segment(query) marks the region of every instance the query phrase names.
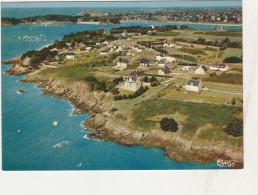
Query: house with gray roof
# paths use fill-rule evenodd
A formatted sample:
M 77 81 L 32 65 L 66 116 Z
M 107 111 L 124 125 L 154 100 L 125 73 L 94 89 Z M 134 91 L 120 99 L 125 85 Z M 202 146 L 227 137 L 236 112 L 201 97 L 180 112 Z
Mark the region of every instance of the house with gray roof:
M 164 67 L 158 70 L 158 75 L 169 75 L 171 73 L 171 69 L 167 66 Z
M 201 80 L 199 80 L 189 79 L 186 84 L 186 91 L 200 92 L 202 88 L 202 84 Z
M 67 60 L 68 59 L 75 59 L 75 53 L 71 52 L 69 52 L 65 54 Z
M 149 60 L 146 58 L 142 58 L 140 61 L 140 68 L 145 68 L 149 67 Z
M 129 60 L 128 62 L 128 59 L 124 58 L 119 58 L 117 62 L 117 66 L 115 66 L 119 69 L 123 69 L 127 68 Z
M 227 65 L 223 64 L 215 64 L 211 66 L 210 65 L 210 70 L 220 71 L 225 72 L 229 70 L 229 67 Z
M 205 66 L 202 65 L 200 66 L 195 70 L 195 74 L 204 75 L 208 70 L 209 69 Z
M 128 76 L 125 80 L 125 86 L 124 86 L 126 90 L 133 91 L 135 91 L 141 87 L 141 84 L 140 77 L 135 74 L 132 74 Z

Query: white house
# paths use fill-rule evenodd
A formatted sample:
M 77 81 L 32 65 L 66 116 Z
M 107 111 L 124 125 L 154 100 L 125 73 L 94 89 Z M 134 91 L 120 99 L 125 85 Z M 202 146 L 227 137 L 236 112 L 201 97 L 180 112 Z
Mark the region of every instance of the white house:
M 157 54 L 156 59 L 158 62 L 162 60 L 165 56 L 165 54 L 162 54 L 162 53 L 158 55 Z
M 195 74 L 203 75 L 207 72 L 208 68 L 205 66 L 201 66 L 203 65 L 199 66 L 195 71 Z
M 104 50 L 105 51 L 100 51 L 100 55 L 107 55 L 108 53 L 108 51 Z
M 130 75 L 126 78 L 125 83 L 125 89 L 126 89 L 130 91 L 135 91 L 141 87 L 140 77 L 139 77 L 136 75 Z
M 171 62 L 169 63 L 176 62 L 176 58 L 168 56 L 165 57 L 166 62 Z
M 75 53 L 67 53 L 65 54 L 66 58 L 67 59 L 75 59 Z
M 117 62 L 117 68 L 122 69 L 128 68 L 127 67 L 128 63 L 128 59 L 124 58 L 119 58 Z
M 128 32 L 126 30 L 120 35 L 123 37 L 128 37 Z
M 92 47 L 88 46 L 85 48 L 87 52 L 91 51 Z
M 164 68 L 158 70 L 158 75 L 169 75 L 171 73 L 171 69 L 169 67 L 165 66 Z
M 164 42 L 163 47 L 174 48 L 179 49 L 183 47 L 181 46 L 179 46 L 172 43 L 165 43 Z
M 156 59 L 158 62 L 162 60 L 166 60 L 166 62 L 171 62 L 169 63 L 176 62 L 176 58 L 168 56 L 167 56 L 164 54 L 160 54 L 156 56 Z
M 202 88 L 202 84 L 201 80 L 197 80 L 189 79 L 186 84 L 186 91 L 200 92 Z
M 162 60 L 158 62 L 158 66 L 161 67 L 165 67 L 166 63 L 166 61 L 164 60 Z
M 104 45 L 108 45 L 109 43 L 109 42 L 105 40 L 103 43 Z
M 188 66 L 183 66 L 182 69 L 182 71 L 188 71 L 194 68 L 192 67 L 194 66 L 190 66 L 186 65 Z
M 116 52 L 120 52 L 125 50 L 124 49 L 122 46 L 118 46 L 118 49 L 117 47 Z
M 211 66 L 210 65 L 210 70 L 212 70 L 219 71 L 217 70 L 225 72 L 229 70 L 229 67 L 227 65 L 223 64 L 215 64 Z
M 139 63 L 140 67 L 141 68 L 145 68 L 149 67 L 149 60 L 146 58 L 142 58 L 140 61 L 140 65 Z

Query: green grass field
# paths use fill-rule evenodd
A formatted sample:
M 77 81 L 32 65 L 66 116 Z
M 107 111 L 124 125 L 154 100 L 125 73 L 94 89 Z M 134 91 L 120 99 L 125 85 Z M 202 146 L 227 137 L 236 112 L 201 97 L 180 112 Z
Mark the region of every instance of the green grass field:
M 243 56 L 243 51 L 242 49 L 234 48 L 226 48 L 228 49 L 224 50 L 222 57 L 222 59 L 224 59 L 228 57 L 232 57 L 233 56 L 241 58 L 242 54 Z
M 190 55 L 178 54 L 173 54 L 173 57 L 178 58 L 178 59 L 187 61 L 192 62 L 197 62 L 197 59 L 194 57 Z
M 211 31 L 203 33 L 207 35 L 219 36 L 223 36 L 238 37 L 242 37 L 242 32 L 240 31 L 232 31 L 234 32 L 230 31 Z
M 168 31 L 166 32 L 158 32 L 157 35 L 160 36 L 177 36 L 182 33 L 173 31 Z
M 222 83 L 237 84 L 242 85 L 243 81 L 243 77 L 242 74 L 228 74 L 230 73 L 227 74 L 217 75 L 209 77 L 203 79 L 204 81 L 215 82 Z
M 217 125 L 222 126 L 228 123 L 237 113 L 241 112 L 241 107 L 235 107 L 223 105 L 218 105 L 203 103 L 188 102 L 173 100 L 152 98 L 141 103 L 138 107 L 133 110 L 133 120 L 134 124 L 143 129 L 147 130 L 151 128 L 156 125 L 155 121 L 148 119 L 158 115 L 168 114 L 172 114 L 177 112 L 183 115 L 187 116 L 187 118 L 183 124 L 183 128 L 182 133 L 189 137 L 189 138 L 193 137 L 197 130 L 201 127 L 209 123 L 213 125 Z

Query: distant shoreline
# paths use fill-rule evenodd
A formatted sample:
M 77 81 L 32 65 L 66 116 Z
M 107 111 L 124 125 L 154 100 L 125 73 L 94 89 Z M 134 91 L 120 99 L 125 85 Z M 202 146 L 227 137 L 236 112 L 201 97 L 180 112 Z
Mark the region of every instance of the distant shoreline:
M 166 21 L 148 20 L 121 20 L 120 23 L 133 22 L 150 22 L 161 23 L 174 24 L 192 25 L 206 25 L 223 26 L 232 26 L 241 27 L 244 25 L 240 24 L 231 24 L 211 23 L 205 23 L 199 22 L 201 23 L 195 22 L 178 22 Z M 65 22 L 55 21 L 47 21 L 49 22 L 45 22 L 39 23 L 41 22 L 25 23 L 21 23 L 16 25 L 24 24 L 39 25 L 48 25 L 65 24 L 76 24 L 80 25 L 84 24 L 97 25 L 118 25 L 116 24 L 107 23 L 95 22 L 79 22 L 75 23 L 64 21 Z M 15 25 L 9 24 L 5 24 L 1 23 L 1 26 L 17 26 Z
M 206 23 L 202 22 L 204 23 L 200 22 L 199 23 L 197 22 L 185 22 L 187 21 L 181 22 L 165 21 L 148 20 L 147 20 L 122 20 L 120 21 L 121 23 L 126 22 L 157 22 L 161 23 L 176 24 L 186 24 L 184 25 L 191 24 L 207 25 L 211 25 L 226 26 L 241 26 L 242 28 L 242 24 L 235 24 L 231 23 L 233 24 L 227 23 L 228 24 L 221 23 L 223 24 L 219 23 Z

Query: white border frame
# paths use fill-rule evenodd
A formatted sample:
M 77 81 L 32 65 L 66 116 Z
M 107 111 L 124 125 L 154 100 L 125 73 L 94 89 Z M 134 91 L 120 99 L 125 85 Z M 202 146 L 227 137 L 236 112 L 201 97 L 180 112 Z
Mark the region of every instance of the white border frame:
M 256 141 L 258 136 L 258 122 L 257 118 L 258 114 L 258 66 L 258 0 L 243 0 L 243 18 L 244 46 L 244 119 L 245 123 L 244 140 L 244 170 L 192 170 L 145 171 L 60 171 L 24 172 L 0 171 L 0 195 L 60 195 L 95 194 L 102 195 L 107 194 L 113 195 L 164 194 L 187 195 L 215 195 L 219 194 L 226 195 L 254 195 L 258 194 L 258 142 Z M 0 148 L 2 143 L 0 138 Z M 13 0 L 7 2 L 14 2 Z

